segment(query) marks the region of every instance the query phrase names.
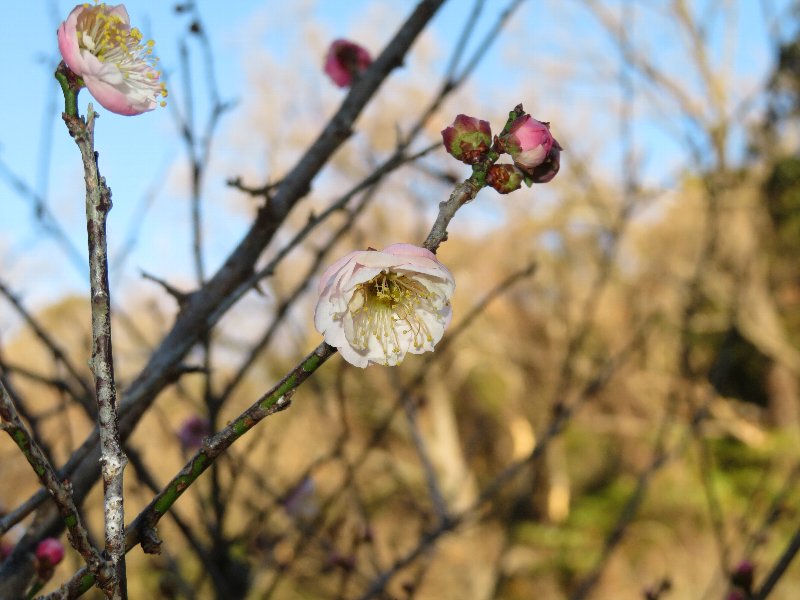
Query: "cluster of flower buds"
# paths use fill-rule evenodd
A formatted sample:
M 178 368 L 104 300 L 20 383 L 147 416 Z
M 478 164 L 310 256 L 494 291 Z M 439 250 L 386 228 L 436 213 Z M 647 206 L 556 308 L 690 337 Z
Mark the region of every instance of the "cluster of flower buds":
M 486 171 L 485 183 L 500 193 L 507 194 L 520 188 L 523 182 L 529 186 L 535 183 L 546 183 L 552 180 L 559 171 L 561 146 L 550 132 L 549 123 L 539 121 L 522 111 L 520 105 L 519 113 L 492 142 L 491 128 L 487 121 L 461 114 L 456 117 L 452 125 L 442 131 L 443 142 L 448 153 L 458 160 L 467 164 L 476 165 L 488 160 L 492 163 Z M 501 153 L 511 155 L 513 164 L 493 163 Z

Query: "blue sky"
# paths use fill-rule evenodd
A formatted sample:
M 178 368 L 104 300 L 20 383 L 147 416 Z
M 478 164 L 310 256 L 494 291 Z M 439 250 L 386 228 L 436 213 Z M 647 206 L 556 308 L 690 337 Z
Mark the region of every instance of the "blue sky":
M 44 196 L 75 247 L 84 252 L 83 196 L 79 155 L 60 121 L 61 99 L 51 72 L 58 60 L 55 29 L 74 4 L 37 0 L 8 6 L 0 23 L 0 45 L 7 60 L 4 66 L 5 93 L 0 98 L 0 161 L 22 182 Z M 96 130 L 101 169 L 114 193 L 114 205 L 109 222 L 113 262 L 128 232 L 141 221 L 143 235 L 129 264 L 146 269 L 162 266 L 167 253 L 174 269 L 160 274 L 190 273 L 188 253 L 173 254 L 170 233 L 178 222 L 186 222 L 187 200 L 171 186 L 162 186 L 164 172 L 183 156 L 169 108 L 130 119 L 102 111 Z M 550 81 L 536 70 L 556 64 L 569 53 L 596 52 L 612 55 L 616 52 L 595 20 L 573 0 L 530 1 L 475 75 L 470 90 L 478 90 L 486 107 L 486 118 L 498 119 L 525 94 L 528 110 L 547 111 L 547 106 L 575 107 L 575 113 L 596 110 L 606 93 L 588 74 L 585 82 Z M 301 25 L 304 20 L 319 22 L 323 36 L 360 38 L 356 27 L 376 4 L 396 12 L 398 22 L 417 4 L 409 0 L 390 2 L 310 0 L 289 3 L 272 0 L 198 0 L 197 4 L 215 49 L 216 73 L 224 98 L 242 100 L 248 97 L 246 66 L 254 53 L 265 52 L 278 62 L 303 44 Z M 36 303 L 66 291 L 83 291 L 87 283 L 80 264 L 61 258 L 60 251 L 32 217 L 32 206 L 18 195 L 5 178 L 0 178 L 0 273 Z M 769 68 L 773 55 L 762 8 L 771 5 L 779 15 L 790 0 L 767 3 L 739 0 L 735 23 L 725 23 L 708 14 L 708 33 L 715 56 L 723 53 L 726 41 L 734 43 L 734 71 L 741 80 L 757 87 Z M 170 102 L 182 103 L 177 67 L 179 41 L 186 38 L 187 16 L 174 13 L 175 2 L 137 0 L 126 3 L 133 23 L 155 40 L 162 67 L 174 81 Z M 663 165 L 679 164 L 683 157 L 681 147 L 652 116 L 636 123 L 635 138 L 654 176 L 664 176 Z M 443 50 L 434 69 L 441 72 L 471 1 L 450 0 L 433 23 L 434 37 Z M 238 239 L 247 224 L 243 213 L 212 212 L 216 234 L 210 238 L 209 259 L 214 265 Z M 674 40 L 657 25 L 658 8 L 643 10 L 633 35 L 653 45 L 656 60 L 669 65 Z M 488 0 L 481 29 L 485 30 L 506 2 Z M 143 198 L 156 183 L 154 205 L 142 218 Z M 312 78 L 323 56 L 312 56 L 306 63 Z M 367 32 L 370 39 L 387 40 L 394 30 Z M 223 176 L 215 174 L 209 189 L 224 189 Z M 600 2 L 614 12 L 621 5 L 618 0 Z M 701 15 L 709 2 L 689 2 Z M 236 108 L 223 123 L 223 129 L 237 118 Z M 81 111 L 90 99 L 85 91 L 81 95 Z M 287 94 L 303 94 L 303 89 L 286 89 Z M 603 122 L 614 118 L 601 108 Z M 264 23 L 265 35 L 256 35 L 260 23 Z M 609 149 L 609 165 L 618 148 Z M 0 326 L 5 308 L 0 302 Z M 51 152 L 43 152 L 52 138 Z

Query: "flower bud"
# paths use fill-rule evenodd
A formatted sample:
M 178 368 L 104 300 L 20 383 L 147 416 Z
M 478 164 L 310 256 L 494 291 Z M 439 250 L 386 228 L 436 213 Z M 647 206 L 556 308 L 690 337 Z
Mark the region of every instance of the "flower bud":
M 520 188 L 524 177 L 523 173 L 513 165 L 509 164 L 495 164 L 490 167 L 486 175 L 486 184 L 492 187 L 500 194 L 507 194 Z
M 532 183 L 544 183 L 550 181 L 559 171 L 561 146 L 550 133 L 549 123 L 537 121 L 528 114 L 524 114 L 513 121 L 507 133 L 501 136 L 498 140 L 501 149 L 511 155 L 514 162 L 530 179 Z
M 203 440 L 211 434 L 211 428 L 208 419 L 202 417 L 197 415 L 192 415 L 184 420 L 179 429 L 177 435 L 184 450 L 196 450 L 201 447 Z
M 731 583 L 736 586 L 748 592 L 752 590 L 754 579 L 754 564 L 748 560 L 744 560 L 739 563 L 731 574 Z
M 54 538 L 46 538 L 40 542 L 37 546 L 35 553 L 36 558 L 40 567 L 44 569 L 51 568 L 60 563 L 64 556 L 65 552 L 64 547 L 58 539 Z
M 531 170 L 529 178 L 531 183 L 546 183 L 552 180 L 560 170 L 560 152 L 562 149 L 556 141 L 543 162 L 535 168 Z
M 490 124 L 486 121 L 460 114 L 455 119 L 452 125 L 444 129 L 441 133 L 446 150 L 455 158 L 467 164 L 475 164 L 484 159 L 490 147 L 491 141 L 491 131 Z
M 369 67 L 372 61 L 371 57 L 368 51 L 356 43 L 342 39 L 336 39 L 330 46 L 325 60 L 324 71 L 338 87 L 349 87 L 357 77 Z

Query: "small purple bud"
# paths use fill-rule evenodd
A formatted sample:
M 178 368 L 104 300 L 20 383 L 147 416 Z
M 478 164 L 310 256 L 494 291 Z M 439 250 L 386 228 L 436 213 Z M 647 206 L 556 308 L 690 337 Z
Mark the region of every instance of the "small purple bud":
M 460 114 L 455 119 L 452 125 L 444 129 L 441 133 L 446 150 L 456 159 L 470 165 L 475 164 L 484 159 L 489 150 L 492 141 L 490 124 L 486 121 Z
M 196 414 L 185 419 L 178 430 L 177 435 L 184 450 L 197 450 L 202 444 L 204 439 L 210 435 L 211 432 L 209 420 Z

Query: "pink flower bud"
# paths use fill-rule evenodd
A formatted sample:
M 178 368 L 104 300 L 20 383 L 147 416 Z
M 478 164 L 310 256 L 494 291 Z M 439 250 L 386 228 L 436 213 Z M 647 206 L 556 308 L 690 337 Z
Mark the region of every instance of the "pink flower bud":
M 177 435 L 183 448 L 187 450 L 197 450 L 202 444 L 204 439 L 210 435 L 211 431 L 209 420 L 197 415 L 193 415 L 184 420 L 179 429 Z
M 35 553 L 36 558 L 39 564 L 42 568 L 53 567 L 60 563 L 64 556 L 65 552 L 64 547 L 58 539 L 54 538 L 46 538 L 40 542 L 37 546 Z
M 446 150 L 455 158 L 467 164 L 476 164 L 485 158 L 491 143 L 491 131 L 490 124 L 486 121 L 460 114 L 455 119 L 452 125 L 444 129 L 441 133 Z
M 85 3 L 76 6 L 57 30 L 58 45 L 64 62 L 71 71 L 81 79 L 92 95 L 103 107 L 112 112 L 130 116 L 153 110 L 156 106 L 165 104 L 164 99 L 167 95 L 165 84 L 160 81 L 160 74 L 155 67 L 157 59 L 152 56 L 154 43 L 150 41 L 144 41 L 141 32 L 136 28 L 131 28 L 128 14 L 124 5 L 109 6 L 103 3 L 93 4 Z
M 324 71 L 336 85 L 343 88 L 352 85 L 353 81 L 371 65 L 372 60 L 368 51 L 361 46 L 348 40 L 336 39 L 330 46 L 325 60 Z
M 507 194 L 520 188 L 524 177 L 523 173 L 513 165 L 507 164 L 495 164 L 490 167 L 486 176 L 486 184 L 492 187 L 498 192 L 502 194 Z
M 517 118 L 512 124 L 508 132 L 498 139 L 501 149 L 511 155 L 514 162 L 530 179 L 532 183 L 545 183 L 553 179 L 559 170 L 561 146 L 550 133 L 549 123 L 539 121 L 526 114 Z

